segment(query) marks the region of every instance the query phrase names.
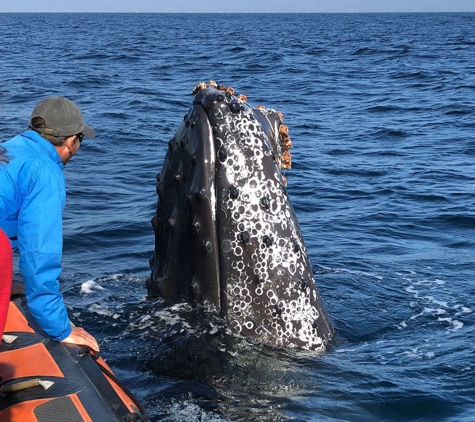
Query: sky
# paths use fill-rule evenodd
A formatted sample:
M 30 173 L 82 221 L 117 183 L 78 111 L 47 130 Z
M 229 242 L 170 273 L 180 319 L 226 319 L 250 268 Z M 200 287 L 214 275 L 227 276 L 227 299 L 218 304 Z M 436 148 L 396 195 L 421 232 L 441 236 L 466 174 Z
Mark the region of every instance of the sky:
M 0 12 L 201 12 L 226 12 L 230 13 L 255 12 L 277 13 L 294 12 L 332 13 L 351 12 L 475 12 L 475 0 L 237 0 L 132 0 L 85 0 L 74 2 L 63 0 L 0 0 Z

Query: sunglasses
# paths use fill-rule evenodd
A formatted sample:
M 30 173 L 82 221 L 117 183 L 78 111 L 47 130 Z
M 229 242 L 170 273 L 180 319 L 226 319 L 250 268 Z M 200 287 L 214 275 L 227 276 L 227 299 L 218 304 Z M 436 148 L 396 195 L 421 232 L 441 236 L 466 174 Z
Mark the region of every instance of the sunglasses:
M 84 138 L 84 134 L 82 133 L 77 134 L 76 136 L 79 140 L 80 144 L 82 142 Z

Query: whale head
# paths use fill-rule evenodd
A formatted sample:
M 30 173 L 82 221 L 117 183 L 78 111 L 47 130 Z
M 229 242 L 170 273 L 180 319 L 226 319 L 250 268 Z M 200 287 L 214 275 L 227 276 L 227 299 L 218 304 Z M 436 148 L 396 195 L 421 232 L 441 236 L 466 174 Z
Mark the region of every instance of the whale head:
M 323 350 L 330 344 L 335 332 L 319 295 L 297 218 L 288 196 L 283 171 L 291 166 L 290 148 L 291 142 L 281 113 L 262 107 L 251 108 L 244 96 L 236 96 L 233 89 L 210 83 L 196 86 L 192 106 L 169 143 L 162 170 L 157 176 L 158 205 L 152 224 L 155 234 L 155 249 L 150 261 L 151 275 L 147 282 L 149 296 L 185 301 L 194 306 L 202 306 L 221 315 L 235 332 L 273 346 Z

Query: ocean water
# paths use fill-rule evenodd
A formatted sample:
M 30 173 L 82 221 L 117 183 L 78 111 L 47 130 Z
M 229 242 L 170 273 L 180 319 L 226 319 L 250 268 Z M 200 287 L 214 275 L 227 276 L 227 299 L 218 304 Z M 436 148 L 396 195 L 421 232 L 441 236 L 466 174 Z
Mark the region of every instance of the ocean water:
M 475 14 L 0 14 L 0 140 L 6 140 L 26 128 L 33 106 L 44 96 L 63 95 L 77 101 L 98 137 L 83 143 L 80 151 L 65 168 L 69 193 L 64 218 L 64 268 L 61 285 L 73 320 L 99 338 L 103 355 L 117 374 L 141 400 L 156 421 L 475 421 L 474 333 L 475 323 Z M 160 170 L 169 140 L 192 103 L 191 91 L 197 82 L 212 79 L 246 94 L 251 105 L 263 104 L 283 112 L 293 143 L 293 169 L 287 172 L 289 194 L 298 216 L 320 292 L 338 332 L 336 345 L 324 355 L 273 349 L 225 336 L 218 339 L 195 323 L 199 313 L 181 305 L 146 300 L 145 282 L 154 238 L 150 223 L 156 205 L 155 176 Z

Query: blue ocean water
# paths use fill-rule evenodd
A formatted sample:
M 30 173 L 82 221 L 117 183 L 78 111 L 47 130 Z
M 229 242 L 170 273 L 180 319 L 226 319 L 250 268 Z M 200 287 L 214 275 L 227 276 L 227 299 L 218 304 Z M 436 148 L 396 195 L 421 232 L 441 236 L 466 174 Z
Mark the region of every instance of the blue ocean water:
M 475 257 L 475 14 L 0 14 L 0 140 L 6 140 L 26 128 L 32 108 L 44 96 L 63 95 L 77 101 L 98 137 L 83 143 L 80 151 L 66 167 L 68 197 L 64 220 L 64 266 L 62 288 L 74 322 L 86 328 L 100 340 L 102 353 L 117 374 L 143 402 L 156 421 L 475 421 L 474 335 Z M 186 307 L 147 301 L 145 285 L 154 238 L 150 223 L 156 205 L 155 176 L 160 170 L 169 140 L 191 104 L 191 92 L 196 83 L 213 79 L 247 95 L 251 105 L 263 104 L 283 112 L 293 141 L 293 169 L 287 172 L 288 187 L 314 269 L 316 282 L 339 335 L 334 349 L 320 355 L 241 344 L 230 344 L 231 354 L 213 355 L 199 339 L 180 345 L 180 334 L 194 331 Z

